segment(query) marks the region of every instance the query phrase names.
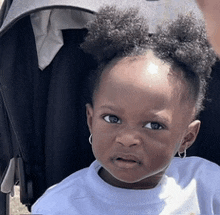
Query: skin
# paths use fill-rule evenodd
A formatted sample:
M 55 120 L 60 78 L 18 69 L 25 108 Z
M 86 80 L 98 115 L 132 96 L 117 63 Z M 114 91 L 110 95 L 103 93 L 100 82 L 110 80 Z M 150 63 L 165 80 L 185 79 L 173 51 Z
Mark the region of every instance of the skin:
M 220 1 L 218 0 L 197 0 L 197 2 L 202 12 L 203 12 L 206 23 L 206 27 L 208 38 L 214 49 L 219 56 L 220 54 L 220 11 Z
M 185 85 L 180 77 L 172 76 L 170 66 L 157 58 L 150 50 L 145 56 L 133 57 L 125 58 L 112 62 L 103 72 L 98 90 L 95 95 L 93 107 L 87 103 L 87 120 L 90 131 L 92 134 L 92 147 L 95 158 L 101 163 L 102 167 L 99 174 L 102 179 L 111 185 L 122 188 L 133 189 L 150 189 L 156 186 L 160 181 L 171 161 L 178 151 L 182 152 L 192 145 L 198 133 L 201 121 L 193 120 L 195 109 L 191 102 L 182 103 L 180 93 L 185 92 Z

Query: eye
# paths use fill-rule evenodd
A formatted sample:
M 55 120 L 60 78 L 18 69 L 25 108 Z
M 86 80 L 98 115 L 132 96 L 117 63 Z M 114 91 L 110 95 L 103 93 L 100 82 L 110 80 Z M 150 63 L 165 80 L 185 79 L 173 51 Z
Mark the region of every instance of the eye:
M 154 122 L 149 122 L 151 123 L 147 123 L 144 127 L 145 127 L 152 130 L 160 130 L 164 128 L 161 124 Z
M 117 124 L 121 123 L 121 121 L 117 116 L 111 115 L 106 115 L 104 118 L 105 121 L 109 123 L 119 123 Z

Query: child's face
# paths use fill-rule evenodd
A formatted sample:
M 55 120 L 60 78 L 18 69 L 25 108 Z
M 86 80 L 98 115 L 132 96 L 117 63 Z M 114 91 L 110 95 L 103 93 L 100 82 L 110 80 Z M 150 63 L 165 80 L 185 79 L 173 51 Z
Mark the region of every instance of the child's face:
M 102 178 L 111 185 L 125 188 L 136 189 L 148 189 L 156 186 L 160 180 L 175 154 L 179 151 L 182 152 L 192 144 L 196 137 L 201 123 L 197 120 L 192 122 L 194 111 L 194 107 L 190 103 L 181 101 L 181 93 L 184 93 L 184 82 L 177 77 L 170 76 L 170 66 L 157 58 L 149 51 L 146 56 L 134 58 L 134 57 L 125 58 L 117 62 L 106 68 L 102 75 L 98 91 L 95 95 L 93 108 L 87 104 L 87 115 L 88 123 L 92 137 L 92 147 L 94 155 L 103 167 L 99 173 Z

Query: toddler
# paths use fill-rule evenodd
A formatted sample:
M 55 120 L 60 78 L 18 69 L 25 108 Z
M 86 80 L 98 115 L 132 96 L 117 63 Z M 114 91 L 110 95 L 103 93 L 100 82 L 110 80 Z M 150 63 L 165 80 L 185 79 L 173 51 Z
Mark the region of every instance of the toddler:
M 104 7 L 97 15 L 96 19 L 89 23 L 87 37 L 81 47 L 87 53 L 91 54 L 98 62 L 98 69 L 91 72 L 89 87 L 91 98 L 86 106 L 87 122 L 91 135 L 89 139 L 96 160 L 89 167 L 74 173 L 58 184 L 48 189 L 42 197 L 32 207 L 32 214 L 55 215 L 108 215 L 175 214 L 220 214 L 220 166 L 198 157 L 186 157 L 186 150 L 193 144 L 199 131 L 201 123 L 198 119 L 198 114 L 202 110 L 207 80 L 210 76 L 211 68 L 215 61 L 215 55 L 207 40 L 203 24 L 196 20 L 191 13 L 189 16 L 181 16 L 175 21 L 164 26 L 160 26 L 155 34 L 149 34 L 146 19 L 138 14 L 138 10 L 133 9 L 125 10 L 119 10 L 114 7 Z M 176 153 L 181 158 L 175 157 Z

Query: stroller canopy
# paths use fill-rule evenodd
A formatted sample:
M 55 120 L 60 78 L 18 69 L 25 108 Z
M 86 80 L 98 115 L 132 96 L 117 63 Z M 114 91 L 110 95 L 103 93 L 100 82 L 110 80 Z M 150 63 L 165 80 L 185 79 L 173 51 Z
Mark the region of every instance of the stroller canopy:
M 131 0 L 126 0 L 120 1 L 114 0 L 110 1 L 104 0 L 83 0 L 79 1 L 75 0 L 61 0 L 63 1 L 55 0 L 47 0 L 43 1 L 33 0 L 32 1 L 26 0 L 18 1 L 20 0 L 14 0 L 10 6 L 9 12 L 5 11 L 5 18 L 0 30 L 1 35 L 4 32 L 20 19 L 34 12 L 45 9 L 58 8 L 75 8 L 93 13 L 98 11 L 102 7 L 106 5 L 116 5 L 122 8 L 127 8 L 131 6 L 139 8 L 139 9 L 144 15 L 148 17 L 150 26 L 153 30 L 157 23 L 163 22 L 169 19 L 173 19 L 181 13 L 188 13 L 192 10 L 198 17 L 202 18 L 202 14 L 197 5 L 195 0 L 188 0 L 184 1 L 178 0 L 157 0 L 159 1 L 151 0 L 135 0 L 135 2 Z M 8 0 L 9 3 L 12 0 Z

